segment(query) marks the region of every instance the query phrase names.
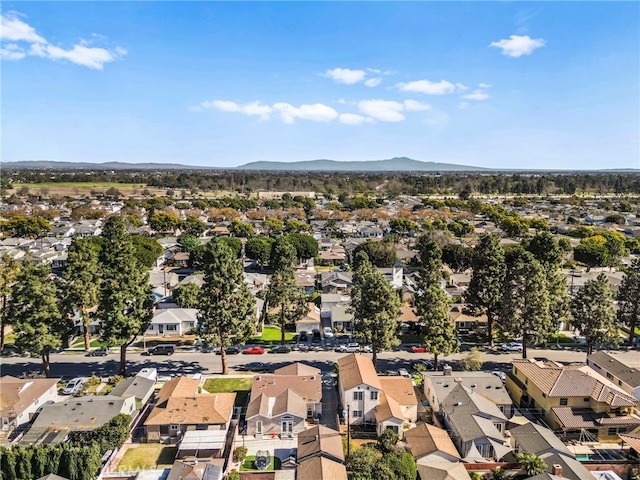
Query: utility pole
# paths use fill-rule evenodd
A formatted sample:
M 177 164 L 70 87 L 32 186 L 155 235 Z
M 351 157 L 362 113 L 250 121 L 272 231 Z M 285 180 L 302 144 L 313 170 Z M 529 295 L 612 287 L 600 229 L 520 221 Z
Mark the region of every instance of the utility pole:
M 350 404 L 347 404 L 347 458 L 351 457 L 350 456 Z

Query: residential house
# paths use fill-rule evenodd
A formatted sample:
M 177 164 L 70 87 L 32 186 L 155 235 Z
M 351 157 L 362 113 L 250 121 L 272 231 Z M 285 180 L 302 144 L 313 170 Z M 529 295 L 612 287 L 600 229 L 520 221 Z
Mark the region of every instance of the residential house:
M 618 386 L 587 366 L 565 366 L 556 362 L 527 359 L 513 360 L 513 369 L 506 377 L 506 386 L 515 404 L 528 408 L 536 408 L 543 412 L 546 424 L 554 430 L 561 430 L 566 439 L 578 439 L 586 433 L 601 442 L 617 441 L 619 434 L 632 433 L 640 428 L 640 417 L 635 414 L 637 400 Z
M 339 294 L 321 294 L 321 317 L 330 317 L 332 307 L 339 304 L 349 304 L 351 300 L 350 296 Z
M 358 354 L 351 354 L 338 359 L 339 373 L 338 389 L 342 405 L 349 417 L 349 424 L 375 425 L 379 436 L 387 427 L 402 436 L 405 425 L 409 425 L 415 422 L 417 418 L 417 402 L 413 385 L 411 380 L 403 377 L 379 377 L 370 358 Z
M 342 434 L 338 431 L 329 428 L 322 425 L 317 425 L 299 433 L 298 437 L 297 454 L 297 460 L 299 463 L 312 458 L 319 457 L 324 457 L 339 463 L 344 463 L 344 454 L 342 442 Z
M 495 404 L 504 415 L 508 418 L 513 417 L 513 404 L 511 398 L 502 381 L 499 377 L 487 372 L 461 371 L 452 372 L 449 368 L 439 372 L 427 371 L 429 372 L 422 372 L 424 394 L 433 412 L 436 413 L 440 411 L 441 405 L 457 384 L 461 384 Z
M 207 459 L 204 461 L 196 459 L 189 459 L 177 460 L 174 462 L 166 480 L 222 480 L 224 471 L 224 460 L 215 458 L 217 459 Z
M 127 414 L 133 417 L 137 415 L 135 397 L 122 398 L 111 395 L 96 395 L 98 396 L 69 397 L 66 401 L 45 405 L 33 422 L 30 428 L 19 442 L 23 445 L 46 443 L 46 444 L 56 444 L 65 441 L 70 433 L 76 431 L 90 431 L 102 426 L 119 414 Z
M 334 331 L 340 333 L 348 332 L 353 330 L 353 323 L 354 315 L 349 311 L 350 307 L 350 304 L 336 304 L 331 307 L 331 311 L 330 315 L 331 321 L 331 325 Z
M 488 322 L 487 316 L 483 315 L 476 317 L 464 313 L 464 305 L 460 304 L 455 304 L 451 306 L 449 316 L 450 320 L 455 323 L 457 333 L 465 334 L 472 332 L 480 332 L 486 330 Z
M 296 271 L 296 285 L 299 287 L 304 288 L 305 294 L 310 295 L 315 292 L 316 278 L 314 271 L 304 270 Z
M 378 268 L 379 273 L 383 274 L 383 275 L 390 283 L 394 289 L 401 289 L 403 286 L 403 278 L 404 272 L 403 268 L 391 267 L 393 268 Z
M 58 378 L 36 379 L 20 379 L 7 375 L 0 377 L 0 410 L 1 426 L 3 431 L 7 431 L 12 430 L 19 426 L 29 422 L 37 410 L 48 402 L 53 402 L 57 396 L 57 388 Z
M 201 384 L 201 380 L 180 376 L 165 383 L 158 394 L 155 406 L 144 423 L 147 442 L 170 442 L 179 440 L 187 430 L 227 430 L 231 421 L 236 393 L 198 393 Z
M 391 429 L 402 438 L 406 427 L 408 427 L 417 420 L 417 401 L 412 380 L 401 376 L 384 376 L 379 378 L 381 389 L 379 397 L 379 402 L 375 412 L 375 417 L 377 424 L 377 432 L 379 436 L 387 429 Z
M 610 354 L 603 351 L 598 351 L 587 357 L 587 365 L 600 374 L 615 384 L 627 393 L 640 401 L 640 369 L 630 367 Z
M 593 479 L 592 475 L 581 463 L 576 460 L 575 456 L 563 442 L 550 430 L 534 423 L 527 423 L 510 429 L 512 451 L 510 460 L 515 461 L 515 456 L 519 453 L 525 453 L 538 456 L 546 463 L 549 473 L 554 471 L 562 478 L 573 480 L 582 480 Z
M 278 370 L 273 374 L 262 374 L 254 376 L 246 414 L 247 434 L 259 437 L 277 435 L 284 437 L 296 435 L 308 427 L 308 422 L 314 422 L 322 413 L 322 377 L 319 369 L 305 365 L 298 368 L 300 372 L 304 371 L 308 373 L 290 373 L 291 369 L 283 370 Z
M 353 272 L 333 271 L 322 272 L 320 276 L 320 288 L 323 294 L 347 294 L 353 286 Z
M 265 274 L 250 272 L 243 272 L 245 282 L 248 286 L 251 292 L 255 295 L 259 292 L 264 290 L 267 286 L 269 282 L 268 276 Z
M 499 460 L 512 450 L 504 435 L 506 429 L 507 419 L 495 404 L 461 384 L 457 384 L 441 404 L 440 415 L 454 442 L 461 456 L 470 461 Z
M 312 301 L 308 305 L 308 313 L 303 317 L 296 322 L 296 332 L 299 333 L 303 331 L 310 332 L 315 329 L 320 330 L 322 324 L 320 316 L 320 310 Z
M 313 479 L 347 480 L 347 473 L 345 465 L 334 461 L 323 456 L 317 456 L 305 460 L 300 463 L 297 468 L 297 479 L 302 480 Z
M 410 452 L 415 458 L 417 464 L 423 464 L 445 462 L 459 462 L 461 458 L 447 431 L 436 426 L 424 423 L 406 431 L 404 437 Z
M 170 261 L 173 266 L 184 268 L 189 266 L 190 258 L 190 252 L 175 252 L 173 256 Z
M 140 410 L 151 398 L 155 390 L 155 386 L 157 379 L 157 370 L 154 368 L 145 368 L 132 377 L 126 378 L 119 382 L 109 394 L 115 396 L 124 398 L 132 396 L 136 401 L 137 409 Z
M 150 335 L 164 336 L 168 335 L 182 335 L 189 334 L 192 328 L 197 328 L 198 322 L 198 309 L 190 308 L 170 308 L 166 309 L 161 309 L 157 310 L 145 334 Z

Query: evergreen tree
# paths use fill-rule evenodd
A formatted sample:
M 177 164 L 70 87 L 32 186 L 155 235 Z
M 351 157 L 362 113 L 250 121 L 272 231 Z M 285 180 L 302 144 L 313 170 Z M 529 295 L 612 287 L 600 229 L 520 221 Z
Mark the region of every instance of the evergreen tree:
M 571 303 L 571 309 L 574 327 L 585 337 L 587 345 L 587 355 L 592 354 L 595 343 L 618 343 L 618 326 L 613 304 L 613 294 L 610 288 L 608 279 L 605 274 L 601 272 L 596 279 L 588 280 L 576 294 Z
M 628 345 L 633 347 L 636 326 L 640 325 L 640 260 L 636 259 L 627 270 L 626 275 L 619 288 L 617 297 L 618 301 L 618 309 L 617 314 L 619 323 L 625 326 L 629 329 L 629 336 Z
M 354 330 L 357 335 L 372 345 L 373 361 L 375 367 L 378 352 L 392 347 L 397 341 L 395 333 L 397 328 L 397 319 L 401 312 L 399 297 L 391 285 L 385 278 L 369 261 L 365 252 L 359 252 L 356 259 L 359 266 L 354 275 L 354 286 L 352 292 L 352 302 L 349 310 L 354 316 Z
M 253 237 L 248 239 L 245 245 L 245 253 L 248 258 L 256 261 L 261 269 L 268 263 L 271 255 L 272 246 L 275 241 L 270 237 L 266 237 L 261 236 L 257 237 Z
M 75 238 L 69 248 L 67 264 L 62 276 L 65 281 L 63 285 L 62 292 L 67 315 L 73 316 L 78 313 L 82 321 L 85 350 L 88 351 L 90 347 L 89 328 L 90 318 L 90 310 L 98 304 L 99 297 L 100 275 L 99 253 L 95 248 L 93 244 L 82 238 Z
M 541 264 L 528 252 L 514 251 L 507 264 L 507 270 L 504 283 L 504 295 L 502 303 L 501 316 L 502 329 L 513 336 L 522 338 L 522 357 L 527 359 L 527 343 L 531 340 L 543 341 L 552 331 L 552 326 L 549 301 L 545 273 Z
M 49 445 L 43 443 L 38 446 L 33 453 L 31 460 L 31 469 L 32 473 L 35 478 L 39 478 L 49 473 L 47 470 L 47 460 L 49 453 Z
M 294 268 L 296 259 L 296 253 L 295 249 L 287 239 L 286 237 L 282 236 L 277 238 L 272 247 L 270 257 L 270 266 L 275 271 L 279 271 L 286 269 Z
M 71 321 L 61 315 L 58 306 L 58 291 L 57 284 L 51 277 L 51 270 L 49 266 L 38 265 L 29 262 L 24 264 L 22 270 L 17 278 L 8 307 L 8 316 L 13 319 L 13 328 L 16 335 L 15 345 L 19 351 L 41 356 L 46 377 L 50 376 L 50 350 L 63 346 L 73 326 Z
M 415 300 L 415 311 L 422 324 L 422 342 L 428 351 L 434 355 L 434 371 L 438 368 L 438 355 L 447 356 L 459 351 L 459 343 L 456 338 L 455 324 L 449 319 L 449 301 L 440 283 L 442 262 L 441 258 L 442 252 L 438 245 L 432 240 L 422 236 L 418 243 L 420 263 L 419 278 Z
M 123 217 L 111 216 L 105 223 L 102 234 L 105 241 L 102 251 L 103 272 L 100 293 L 100 300 L 97 314 L 101 322 L 102 336 L 107 345 L 120 347 L 120 358 L 119 375 L 126 375 L 126 350 L 136 337 L 147 329 L 153 314 L 153 299 L 149 282 L 149 274 L 137 260 L 135 248 L 125 227 Z
M 208 342 L 219 345 L 221 350 L 222 373 L 227 375 L 228 369 L 225 348 L 232 344 L 239 344 L 245 341 L 255 332 L 257 321 L 255 307 L 255 300 L 245 283 L 241 261 L 235 258 L 230 248 L 217 239 L 213 239 L 203 248 L 204 282 L 202 289 L 200 310 L 198 315 L 203 336 Z
M 285 344 L 285 327 L 289 324 L 294 324 L 308 313 L 308 306 L 306 296 L 303 288 L 298 286 L 296 282 L 295 273 L 294 269 L 283 269 L 275 272 L 271 279 L 267 292 L 267 302 L 270 308 L 276 308 L 279 310 L 277 314 L 281 331 L 281 343 Z
M 201 290 L 200 286 L 194 283 L 189 283 L 183 285 L 178 288 L 173 292 L 173 296 L 174 300 L 180 308 L 199 308 Z
M 14 260 L 11 256 L 5 253 L 0 258 L 0 344 L 0 351 L 4 350 L 5 340 L 5 330 L 6 326 L 9 322 L 9 318 L 7 314 L 7 307 L 8 301 L 11 296 L 16 279 L 20 271 L 20 264 Z
M 497 236 L 492 234 L 484 234 L 475 247 L 472 259 L 472 267 L 473 271 L 468 289 L 464 298 L 467 305 L 465 312 L 473 316 L 487 315 L 487 333 L 489 345 L 493 347 L 493 324 L 500 311 L 503 295 L 503 286 L 506 270 L 504 251 Z

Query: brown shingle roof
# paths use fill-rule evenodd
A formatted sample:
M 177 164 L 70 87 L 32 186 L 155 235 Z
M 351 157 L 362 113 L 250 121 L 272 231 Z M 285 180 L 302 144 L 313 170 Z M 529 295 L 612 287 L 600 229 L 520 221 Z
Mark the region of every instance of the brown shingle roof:
M 307 480 L 319 480 L 323 479 L 332 480 L 347 480 L 347 476 L 346 467 L 341 463 L 336 462 L 324 457 L 312 457 L 312 458 L 302 461 L 297 468 L 297 478 Z
M 405 440 L 409 445 L 412 455 L 417 459 L 436 452 L 442 452 L 456 458 L 461 458 L 456 448 L 446 430 L 425 423 L 409 430 L 405 431 Z
M 5 417 L 17 417 L 37 399 L 41 397 L 47 390 L 56 385 L 59 379 L 55 378 L 41 379 L 20 379 L 7 375 L 0 378 L 0 416 Z
M 606 413 L 599 413 L 589 409 L 580 409 L 569 407 L 553 407 L 552 410 L 564 428 L 572 429 L 583 428 L 596 428 L 605 425 L 627 425 L 636 426 L 640 425 L 640 417 L 634 416 L 609 417 Z
M 416 405 L 417 403 L 415 392 L 411 379 L 403 377 L 392 377 L 380 377 L 379 380 L 381 388 L 387 396 L 392 398 L 401 405 Z
M 297 362 L 278 369 L 274 370 L 274 375 L 296 375 L 294 376 L 303 375 L 320 375 L 321 370 L 301 362 Z
M 380 381 L 372 361 L 368 358 L 362 355 L 353 353 L 338 359 L 339 371 L 339 380 L 344 390 L 347 390 L 362 384 L 368 385 L 381 390 Z
M 344 454 L 342 444 L 342 437 L 340 432 L 321 425 L 318 425 L 301 432 L 298 435 L 298 440 L 297 455 L 298 461 L 302 461 L 304 458 L 315 455 L 326 454 L 339 460 L 344 461 Z
M 157 404 L 161 404 L 172 397 L 195 397 L 198 392 L 198 388 L 200 385 L 200 381 L 195 379 L 189 378 L 184 376 L 180 376 L 170 380 L 164 384 L 159 393 L 158 396 Z

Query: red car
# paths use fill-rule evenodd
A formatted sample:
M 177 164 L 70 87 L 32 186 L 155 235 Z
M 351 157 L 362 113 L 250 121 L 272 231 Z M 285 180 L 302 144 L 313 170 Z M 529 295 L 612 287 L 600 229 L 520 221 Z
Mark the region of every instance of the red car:
M 250 347 L 244 350 L 243 353 L 252 355 L 255 354 L 263 354 L 266 352 L 265 351 L 262 347 L 256 346 L 252 347 Z
M 427 351 L 425 347 L 421 346 L 412 346 L 411 348 L 411 352 L 414 353 L 424 353 Z

